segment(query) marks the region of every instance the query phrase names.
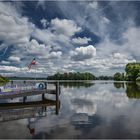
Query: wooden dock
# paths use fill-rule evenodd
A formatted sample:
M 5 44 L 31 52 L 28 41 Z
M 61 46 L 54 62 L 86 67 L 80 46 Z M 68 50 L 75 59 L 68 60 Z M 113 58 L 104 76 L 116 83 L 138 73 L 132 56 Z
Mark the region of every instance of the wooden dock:
M 20 97 L 24 97 L 36 95 L 42 95 L 42 99 L 45 95 L 46 94 L 53 94 L 57 96 L 61 95 L 60 94 L 60 87 L 58 81 L 55 85 L 55 89 L 47 89 L 47 87 L 46 85 L 46 89 L 41 90 L 39 89 L 28 90 L 22 91 L 13 91 L 15 92 L 12 91 L 4 94 L 0 94 L 0 99 L 11 99 Z
M 43 90 L 37 90 L 23 91 L 18 91 L 13 93 L 11 92 L 10 91 L 8 95 L 8 93 L 6 94 L 0 95 L 0 99 L 10 99 L 19 97 L 23 97 L 27 96 L 25 97 L 30 96 L 36 95 L 47 94 L 45 93 L 50 94 L 56 94 L 56 90 L 51 90 L 45 89 Z
M 46 87 L 46 88 L 41 90 L 39 89 L 28 90 L 22 91 L 18 91 L 10 92 L 5 94 L 1 94 L 0 96 L 0 100 L 7 99 L 11 99 L 21 97 L 23 97 L 23 102 L 6 103 L 0 103 L 0 111 L 2 110 L 13 109 L 30 108 L 44 107 L 45 108 L 49 106 L 55 106 L 56 108 L 56 114 L 58 114 L 59 113 L 60 105 L 59 97 L 60 93 L 60 87 L 58 82 L 56 83 L 55 84 L 55 89 L 47 89 L 47 84 Z M 40 101 L 28 101 L 27 103 L 27 97 L 29 96 L 33 96 L 36 95 L 42 95 L 42 100 Z M 46 99 L 45 94 L 51 94 L 55 95 L 55 100 Z M 44 83 L 46 84 L 48 83 Z

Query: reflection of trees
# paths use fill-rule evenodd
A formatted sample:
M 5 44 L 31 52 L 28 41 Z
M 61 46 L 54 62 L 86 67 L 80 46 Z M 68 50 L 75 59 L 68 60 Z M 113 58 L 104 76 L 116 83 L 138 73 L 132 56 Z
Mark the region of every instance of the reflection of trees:
M 114 82 L 114 87 L 118 89 L 123 88 L 125 88 L 126 85 L 126 93 L 129 98 L 135 98 L 140 99 L 140 83 L 130 83 L 118 82 Z
M 126 93 L 129 98 L 135 98 L 140 99 L 140 84 L 134 83 L 126 83 Z
M 118 89 L 123 88 L 124 88 L 124 84 L 126 83 L 122 82 L 124 83 L 118 82 L 114 82 L 114 87 Z
M 55 114 L 58 115 L 60 108 L 61 103 L 60 100 L 55 100 L 45 99 L 42 101 L 25 102 L 23 103 L 24 102 L 12 103 L 0 103 L 0 122 L 15 120 L 23 119 L 27 118 L 38 117 L 45 117 L 47 112 L 47 108 L 50 107 L 55 107 Z
M 65 87 L 70 87 L 68 88 L 75 87 L 79 88 L 82 87 L 86 87 L 86 88 L 90 87 L 94 85 L 94 83 L 80 82 L 61 82 L 60 85 L 63 85 Z

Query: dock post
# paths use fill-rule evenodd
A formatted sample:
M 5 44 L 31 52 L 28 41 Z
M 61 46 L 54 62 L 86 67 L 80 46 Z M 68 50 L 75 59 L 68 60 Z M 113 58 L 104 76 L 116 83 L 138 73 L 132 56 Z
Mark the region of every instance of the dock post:
M 11 82 L 11 85 L 13 85 L 13 79 Z
M 25 95 L 23 98 L 23 103 L 25 103 L 27 98 Z
M 43 92 L 42 97 L 42 102 L 45 98 L 45 94 Z
M 45 113 L 47 111 L 47 107 L 45 105 L 44 109 Z
M 47 89 L 47 82 L 44 82 L 45 86 L 45 89 Z
M 56 115 L 58 115 L 59 111 L 59 82 L 56 82 Z
M 59 94 L 60 90 L 59 86 L 59 82 L 56 82 L 56 100 L 59 99 Z

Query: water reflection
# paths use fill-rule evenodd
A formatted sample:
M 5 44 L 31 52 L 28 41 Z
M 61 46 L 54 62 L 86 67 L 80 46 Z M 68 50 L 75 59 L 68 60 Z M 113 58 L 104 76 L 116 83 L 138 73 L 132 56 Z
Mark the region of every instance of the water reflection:
M 114 87 L 118 89 L 123 88 L 125 88 L 125 83 L 123 82 L 114 82 Z
M 36 131 L 36 125 L 40 119 L 41 119 L 47 116 L 48 113 L 54 114 L 58 115 L 59 113 L 60 107 L 60 103 L 61 105 L 59 98 L 56 98 L 56 100 L 47 99 L 45 96 L 41 101 L 36 100 L 36 101 L 17 102 L 14 98 L 12 103 L 10 100 L 10 102 L 0 103 L 0 123 L 4 124 L 5 123 L 9 124 L 5 126 L 9 127 L 10 122 L 11 123 L 14 123 L 14 125 L 12 125 L 13 129 L 15 128 L 17 129 L 15 122 L 20 122 L 21 124 L 23 120 L 24 123 L 26 128 L 28 129 L 30 136 L 34 138 L 35 135 L 38 135 Z M 11 133 L 11 137 L 9 134 L 9 136 L 7 135 L 1 136 L 1 131 L 0 133 L 0 138 L 19 138 L 20 133 L 20 131 L 18 136 L 18 134 L 12 135 L 12 132 L 9 132 L 10 135 Z M 38 97 L 35 98 L 38 99 Z M 25 134 L 25 129 L 24 132 Z
M 59 84 L 65 87 L 65 88 L 70 87 L 68 88 L 73 88 L 71 87 L 76 88 L 85 87 L 86 88 L 90 87 L 94 85 L 94 83 L 84 82 L 62 82 Z
M 80 114 L 84 114 L 84 116 L 80 121 L 80 127 L 76 128 L 79 123 L 79 121 L 77 118 L 81 118 L 80 117 L 76 117 L 76 119 L 72 124 L 75 126 L 76 130 L 80 130 L 81 134 L 75 137 L 78 138 L 138 138 L 139 136 L 139 132 L 140 128 L 139 126 L 140 118 L 138 117 L 140 114 L 140 101 L 138 100 L 132 100 L 126 95 L 128 87 L 127 83 L 117 83 L 117 88 L 115 87 L 113 81 L 112 83 L 104 84 L 96 83 L 93 87 L 87 88 L 89 89 L 83 88 L 82 87 L 80 91 L 74 88 L 75 89 L 63 89 L 63 94 L 65 94 L 65 98 L 63 101 L 66 107 L 66 103 L 70 105 L 69 110 L 71 110 L 71 113 L 76 114 L 83 116 Z M 135 87 L 136 86 L 132 85 L 131 87 L 134 91 Z M 130 89 L 131 94 L 133 94 L 132 90 Z M 75 116 L 70 119 L 75 119 Z M 89 117 L 92 121 L 89 121 Z M 68 110 L 68 108 L 65 109 Z
M 83 85 L 78 86 L 78 89 L 74 83 L 67 86 L 61 85 L 61 96 L 60 94 L 61 108 L 59 107 L 60 111 L 58 115 L 54 115 L 53 107 L 57 106 L 48 106 L 46 109 L 41 106 L 37 108 L 14 109 L 14 111 L 18 111 L 17 113 L 20 118 L 16 118 L 14 113 L 10 110 L 7 114 L 5 112 L 5 121 L 0 121 L 0 138 L 61 138 L 59 139 L 66 138 L 84 138 L 82 139 L 90 138 L 140 138 L 140 116 L 140 102 L 139 98 L 140 88 L 139 84 L 120 82 L 122 83 L 106 82 L 102 83 L 98 82 L 97 83 L 93 82 L 96 83 L 87 87 Z M 9 122 L 7 116 L 12 118 Z M 20 134 L 14 133 L 16 130 Z M 3 111 L 0 115 L 4 115 Z M 11 129 L 8 129 L 10 125 Z M 5 132 L 1 131 L 5 129 Z
M 129 98 L 133 98 L 140 99 L 140 87 L 139 83 L 126 83 L 126 93 Z
M 73 109 L 76 110 L 76 113 L 84 113 L 90 115 L 92 115 L 96 113 L 97 109 L 96 104 L 95 105 L 92 101 L 84 99 L 80 99 L 76 98 L 77 99 L 73 99 L 71 100 L 72 106 Z
M 60 101 L 47 100 L 41 101 L 32 102 L 32 105 L 31 102 L 24 103 L 20 102 L 22 103 L 0 103 L 0 122 L 15 120 L 27 118 L 36 117 L 45 117 L 46 115 L 46 113 L 47 107 L 54 106 L 55 106 L 55 113 L 57 114 L 59 113 L 60 105 Z M 36 104 L 36 107 L 34 107 L 34 104 Z M 43 104 L 44 103 L 46 104 Z
M 125 91 L 128 97 L 131 98 L 140 99 L 140 83 L 138 82 L 119 82 L 121 83 L 117 82 L 114 82 L 114 87 L 118 89 L 122 89 L 121 88 L 125 89 Z

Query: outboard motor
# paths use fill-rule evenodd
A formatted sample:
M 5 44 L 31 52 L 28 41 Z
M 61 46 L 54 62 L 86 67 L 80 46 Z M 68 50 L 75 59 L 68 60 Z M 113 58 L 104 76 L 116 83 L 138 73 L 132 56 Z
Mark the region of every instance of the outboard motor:
M 36 83 L 35 87 L 37 87 L 35 88 L 41 90 L 46 89 L 46 87 L 45 83 Z

